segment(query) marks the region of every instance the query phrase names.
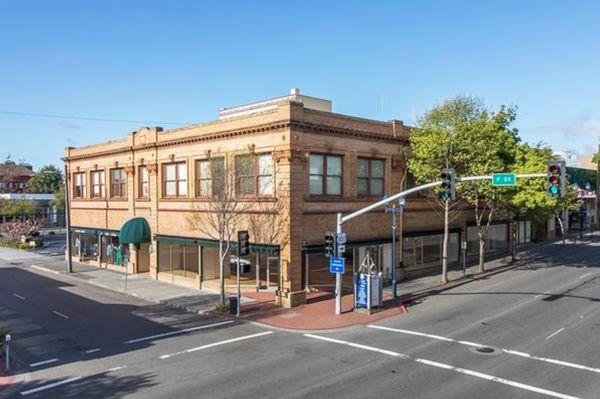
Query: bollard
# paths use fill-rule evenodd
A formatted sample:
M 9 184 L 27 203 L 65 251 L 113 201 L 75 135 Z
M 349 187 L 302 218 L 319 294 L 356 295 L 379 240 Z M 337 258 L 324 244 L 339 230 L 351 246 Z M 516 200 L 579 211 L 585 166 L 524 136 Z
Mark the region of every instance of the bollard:
M 10 366 L 10 348 L 11 336 L 10 334 L 6 334 L 5 339 L 5 371 L 9 372 Z

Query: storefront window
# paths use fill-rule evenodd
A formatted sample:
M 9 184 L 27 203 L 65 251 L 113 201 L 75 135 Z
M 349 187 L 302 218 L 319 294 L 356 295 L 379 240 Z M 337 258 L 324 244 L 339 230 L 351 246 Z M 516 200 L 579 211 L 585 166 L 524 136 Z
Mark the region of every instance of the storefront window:
M 430 235 L 410 237 L 405 237 L 403 241 L 403 266 L 408 270 L 426 270 L 441 267 L 443 250 L 443 234 Z M 457 263 L 459 259 L 459 233 L 450 233 L 449 237 L 448 254 L 448 264 Z
M 508 247 L 508 224 L 494 224 L 489 226 L 488 232 L 486 238 L 485 244 L 486 254 L 489 255 L 498 254 L 507 251 Z M 467 255 L 475 255 L 479 254 L 479 239 L 477 226 L 470 226 L 467 230 L 467 238 L 468 244 Z
M 159 242 L 158 246 L 159 254 L 159 262 L 158 266 L 159 272 L 168 273 L 172 274 L 174 276 L 179 276 L 187 278 L 195 278 L 199 276 L 198 263 L 198 246 L 194 244 L 189 244 L 169 243 Z

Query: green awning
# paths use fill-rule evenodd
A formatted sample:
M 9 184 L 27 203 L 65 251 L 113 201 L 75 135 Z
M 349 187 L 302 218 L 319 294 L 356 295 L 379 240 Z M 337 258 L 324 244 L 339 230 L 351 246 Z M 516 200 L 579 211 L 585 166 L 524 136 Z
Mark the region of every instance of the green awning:
M 129 220 L 121 228 L 119 236 L 119 240 L 121 244 L 135 244 L 136 248 L 139 250 L 141 243 L 146 243 L 151 241 L 151 234 L 150 227 L 146 219 L 142 217 L 138 217 Z

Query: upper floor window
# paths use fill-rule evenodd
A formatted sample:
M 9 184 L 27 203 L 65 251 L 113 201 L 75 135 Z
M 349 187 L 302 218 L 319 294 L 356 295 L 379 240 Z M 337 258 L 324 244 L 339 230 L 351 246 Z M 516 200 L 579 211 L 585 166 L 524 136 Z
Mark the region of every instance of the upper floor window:
M 110 184 L 111 182 L 110 190 L 110 194 L 112 198 L 124 198 L 127 196 L 126 187 L 126 176 L 125 172 L 123 168 L 116 169 L 111 169 L 110 174 Z
M 359 158 L 357 160 L 357 194 L 360 196 L 379 196 L 383 195 L 384 177 L 384 160 L 379 159 Z
M 187 171 L 185 162 L 179 162 L 177 163 L 163 164 L 163 197 L 187 197 Z
M 73 197 L 76 198 L 84 198 L 86 189 L 85 187 L 86 185 L 86 177 L 85 173 L 81 172 L 82 173 L 74 173 L 73 176 Z
M 196 161 L 196 196 L 201 197 L 209 197 L 219 193 L 223 186 L 224 182 L 224 158 L 216 158 L 209 160 L 202 160 Z
M 138 172 L 139 186 L 138 190 L 139 188 L 138 194 L 139 198 L 149 198 L 149 177 L 148 170 L 146 166 L 140 166 Z
M 252 155 L 240 155 L 235 157 L 235 162 L 237 193 L 241 195 L 248 195 L 271 196 L 274 194 L 274 165 L 272 156 L 269 152 L 268 154 Z
M 103 170 L 98 171 L 91 171 L 91 187 L 92 189 L 91 194 L 92 198 L 103 198 L 105 195 L 105 174 Z
M 310 195 L 342 195 L 342 156 L 334 155 L 311 154 L 309 161 L 309 189 Z

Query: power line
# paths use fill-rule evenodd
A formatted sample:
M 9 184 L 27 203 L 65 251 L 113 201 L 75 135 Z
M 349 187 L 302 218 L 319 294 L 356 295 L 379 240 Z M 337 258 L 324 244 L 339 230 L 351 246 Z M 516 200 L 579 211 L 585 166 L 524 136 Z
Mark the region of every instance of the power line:
M 21 112 L 0 110 L 0 114 L 14 115 L 25 116 L 38 117 L 58 119 L 67 119 L 88 121 L 101 122 L 129 123 L 149 124 L 160 125 L 187 125 L 192 123 L 182 122 L 168 122 L 136 120 L 113 119 L 107 118 L 100 118 L 65 115 L 38 113 Z

